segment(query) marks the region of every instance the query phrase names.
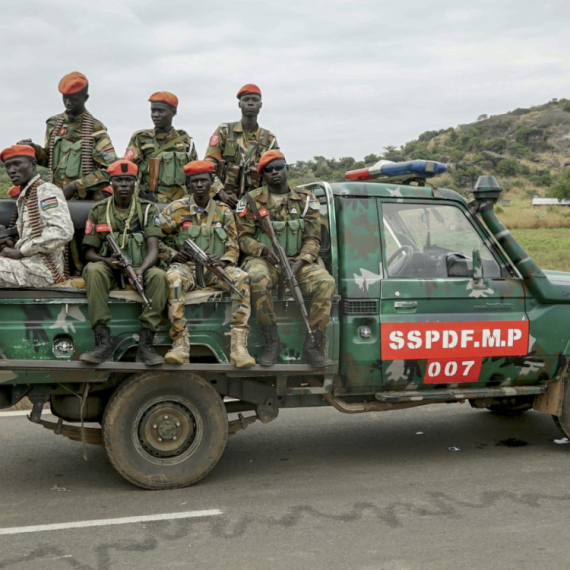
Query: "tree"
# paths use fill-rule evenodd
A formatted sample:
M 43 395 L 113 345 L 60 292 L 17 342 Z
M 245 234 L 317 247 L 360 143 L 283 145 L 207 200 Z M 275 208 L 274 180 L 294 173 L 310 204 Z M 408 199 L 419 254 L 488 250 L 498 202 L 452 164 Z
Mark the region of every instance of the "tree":
M 566 170 L 562 175 L 558 184 L 554 185 L 550 190 L 549 194 L 554 197 L 561 199 L 570 199 L 570 170 Z

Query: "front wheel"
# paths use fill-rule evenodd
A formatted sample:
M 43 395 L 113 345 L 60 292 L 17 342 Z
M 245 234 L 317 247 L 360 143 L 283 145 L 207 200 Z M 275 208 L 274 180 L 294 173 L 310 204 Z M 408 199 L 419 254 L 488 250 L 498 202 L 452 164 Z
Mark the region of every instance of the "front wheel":
M 206 476 L 217 463 L 225 449 L 228 431 L 227 414 L 221 398 L 209 383 L 195 374 L 173 374 L 152 372 L 127 379 L 120 385 L 111 398 L 106 408 L 102 424 L 103 442 L 111 464 L 126 479 L 137 486 L 147 489 L 168 489 L 189 486 Z

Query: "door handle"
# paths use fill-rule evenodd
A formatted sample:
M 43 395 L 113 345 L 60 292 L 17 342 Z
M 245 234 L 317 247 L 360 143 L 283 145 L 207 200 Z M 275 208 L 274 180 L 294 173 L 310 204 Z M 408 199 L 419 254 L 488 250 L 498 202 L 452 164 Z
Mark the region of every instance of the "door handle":
M 394 302 L 394 308 L 397 309 L 408 309 L 417 308 L 418 303 L 415 301 L 398 301 Z

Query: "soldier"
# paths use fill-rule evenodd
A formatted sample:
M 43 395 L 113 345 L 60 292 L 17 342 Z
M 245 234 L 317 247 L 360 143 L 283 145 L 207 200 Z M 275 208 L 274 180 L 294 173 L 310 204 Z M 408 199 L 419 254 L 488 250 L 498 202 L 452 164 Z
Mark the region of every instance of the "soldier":
M 234 209 L 238 200 L 246 191 L 259 187 L 260 178 L 257 169 L 257 165 L 262 154 L 269 150 L 279 148 L 275 135 L 269 131 L 260 127 L 257 120 L 262 104 L 261 91 L 255 84 L 246 84 L 238 91 L 237 96 L 242 116 L 241 121 L 221 124 L 210 138 L 205 158 L 216 164 L 216 172 L 220 180 L 218 191 L 219 199 Z
M 170 335 L 174 342 L 172 348 L 165 356 L 166 363 L 177 364 L 188 363 L 190 347 L 184 307 L 184 293 L 196 288 L 196 269 L 189 255 L 183 248 L 185 240 L 190 239 L 207 253 L 213 265 L 220 267 L 234 282 L 241 295 L 232 293 L 232 309 L 230 362 L 238 368 L 247 368 L 255 365 L 255 361 L 249 354 L 247 348 L 248 322 L 251 311 L 249 279 L 246 273 L 236 267 L 239 253 L 235 220 L 228 206 L 210 199 L 210 192 L 213 176 L 214 164 L 207 161 L 192 161 L 184 167 L 190 196 L 172 203 L 164 209 L 160 218 L 166 246 L 163 259 L 170 264 L 167 274 L 170 287 L 168 303 L 168 314 L 171 324 Z M 204 273 L 205 286 L 228 291 L 228 285 L 216 277 L 210 270 Z
M 63 190 L 66 199 L 88 199 L 99 200 L 109 193 L 104 191 L 108 186 L 108 177 L 105 169 L 117 159 L 115 151 L 105 126 L 91 115 L 84 106 L 89 97 L 87 77 L 78 72 L 73 72 L 61 78 L 58 88 L 62 95 L 66 112 L 48 118 L 44 148 L 27 139 L 18 144 L 30 144 L 35 150 L 38 164 L 48 167 L 50 181 Z
M 174 117 L 177 113 L 178 99 L 174 94 L 167 92 L 156 92 L 148 99 L 151 103 L 151 118 L 156 128 L 136 131 L 132 136 L 125 154 L 125 158 L 134 162 L 139 168 L 139 187 L 145 198 L 160 202 L 167 203 L 186 197 L 186 177 L 183 170 L 184 165 L 189 162 L 198 159 L 193 140 L 186 132 L 180 129 L 174 129 L 172 123 Z
M 2 151 L 0 157 L 13 184 L 21 188 L 16 202 L 18 239 L 2 238 L 0 242 L 0 287 L 45 287 L 65 280 L 64 271 L 64 245 L 72 239 L 74 230 L 66 201 L 61 190 L 51 183 L 45 183 L 36 172 L 37 163 L 34 149 L 27 145 L 15 145 Z
M 303 347 L 302 361 L 319 368 L 331 365 L 332 361 L 326 358 L 326 330 L 330 321 L 331 299 L 335 289 L 334 278 L 316 263 L 320 247 L 320 205 L 311 192 L 301 188 L 291 189 L 288 185 L 288 172 L 284 155 L 279 151 L 268 151 L 259 160 L 258 170 L 266 186 L 248 192 L 259 210 L 260 215 L 269 215 L 279 240 L 292 263 L 292 268 L 303 294 L 311 297 L 309 323 L 314 335 L 314 341 L 308 334 Z M 270 240 L 256 223 L 245 198 L 241 198 L 236 210 L 240 249 L 247 256 L 241 266 L 250 276 L 252 300 L 255 306 L 257 321 L 264 335 L 264 352 L 257 362 L 263 366 L 272 366 L 277 362 L 282 348 L 276 324 L 273 302 L 272 291 L 277 286 L 280 272 L 275 266 L 279 264 L 279 259 L 273 248 Z
M 168 295 L 168 284 L 165 272 L 157 268 L 159 240 L 162 234 L 158 224 L 158 209 L 153 203 L 134 196 L 138 170 L 136 165 L 126 160 L 118 160 L 107 169 L 114 195 L 94 205 L 91 209 L 86 223 L 83 244 L 88 262 L 83 273 L 86 284 L 89 314 L 94 331 L 95 349 L 81 355 L 80 360 L 90 363 L 99 363 L 112 359 L 113 349 L 111 344 L 109 326 L 111 315 L 108 305 L 109 291 L 117 285 L 117 274 L 122 268 L 116 257 L 109 252 L 105 238 L 110 232 L 127 258 L 131 261 L 137 276 L 152 304 L 151 310 L 145 305 L 139 318 L 141 330 L 136 360 L 151 366 L 165 363 L 164 359 L 156 353 L 153 347 L 154 334 L 158 329 Z

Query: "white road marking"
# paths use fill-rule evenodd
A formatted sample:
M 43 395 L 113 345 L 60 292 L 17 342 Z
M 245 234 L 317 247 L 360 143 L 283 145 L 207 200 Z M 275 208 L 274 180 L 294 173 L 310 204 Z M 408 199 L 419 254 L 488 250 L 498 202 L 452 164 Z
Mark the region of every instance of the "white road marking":
M 212 510 L 194 511 L 158 514 L 154 515 L 125 517 L 121 518 L 92 520 L 42 525 L 18 527 L 6 528 L 0 528 L 0 535 L 10 535 L 41 532 L 57 530 L 65 530 L 69 529 L 116 525 L 167 520 L 183 519 L 213 516 L 223 514 L 221 510 L 217 509 Z

